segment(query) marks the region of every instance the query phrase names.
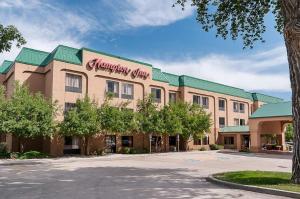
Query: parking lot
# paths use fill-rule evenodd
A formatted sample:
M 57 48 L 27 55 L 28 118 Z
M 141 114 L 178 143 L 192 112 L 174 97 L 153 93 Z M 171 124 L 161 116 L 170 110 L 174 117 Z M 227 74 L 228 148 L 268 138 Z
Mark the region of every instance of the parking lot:
M 123 155 L 117 154 L 100 157 L 84 158 L 77 157 L 53 159 L 17 161 L 7 160 L 0 161 L 0 189 L 1 193 L 0 198 L 6 199 L 25 198 L 31 199 L 38 198 L 70 198 L 87 199 L 91 198 L 112 199 L 122 199 L 126 198 L 135 199 L 146 199 L 197 198 L 278 198 L 283 198 L 239 190 L 234 190 L 218 186 L 205 181 L 205 177 L 213 173 L 237 170 L 262 170 L 291 171 L 291 156 L 244 153 L 223 153 L 212 151 L 206 151 L 200 152 L 196 152 L 188 152 L 139 155 Z

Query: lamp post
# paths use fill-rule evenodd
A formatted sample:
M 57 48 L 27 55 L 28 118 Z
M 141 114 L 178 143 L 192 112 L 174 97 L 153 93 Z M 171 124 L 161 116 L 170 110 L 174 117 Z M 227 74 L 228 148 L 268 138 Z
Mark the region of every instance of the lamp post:
M 176 136 L 177 150 L 178 153 L 179 151 L 179 144 L 180 138 L 178 133 Z
M 151 155 L 151 146 L 152 142 L 151 144 L 152 140 L 152 134 L 149 134 L 149 152 Z

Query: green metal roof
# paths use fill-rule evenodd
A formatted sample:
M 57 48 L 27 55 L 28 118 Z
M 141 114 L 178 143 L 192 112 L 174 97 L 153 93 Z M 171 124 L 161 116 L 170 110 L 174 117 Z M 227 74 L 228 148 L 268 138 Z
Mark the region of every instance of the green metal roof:
M 0 74 L 6 74 L 10 69 L 13 64 L 13 62 L 12 61 L 4 60 L 1 66 L 0 67 Z
M 160 69 L 156 68 L 152 68 L 152 79 L 156 81 L 159 81 L 169 83 L 168 79 L 167 79 L 163 73 L 162 73 Z
M 220 128 L 219 132 L 224 133 L 242 133 L 249 132 L 249 126 L 245 125 L 243 126 L 226 126 L 222 128 Z
M 15 60 L 16 62 L 33 65 L 36 66 L 45 66 L 44 61 L 49 55 L 50 53 L 33 49 L 27 48 L 24 47 L 18 55 Z
M 174 74 L 163 72 L 164 75 L 167 79 L 168 80 L 170 85 L 179 87 L 180 85 L 180 76 Z
M 250 118 L 258 118 L 275 117 L 288 116 L 292 116 L 292 103 L 290 102 L 280 102 L 278 103 L 274 103 L 264 104 L 251 115 Z
M 259 101 L 267 103 L 274 103 L 283 102 L 284 100 L 280 98 L 267 95 L 259 93 L 252 93 L 253 100 L 255 101 Z
M 252 98 L 251 93 L 245 91 L 245 90 L 238 88 L 225 85 L 209 81 L 192 77 L 184 75 L 179 77 L 181 78 L 181 84 L 184 84 L 181 86 L 185 86 L 203 90 L 214 92 L 222 94 L 230 95 L 252 100 Z

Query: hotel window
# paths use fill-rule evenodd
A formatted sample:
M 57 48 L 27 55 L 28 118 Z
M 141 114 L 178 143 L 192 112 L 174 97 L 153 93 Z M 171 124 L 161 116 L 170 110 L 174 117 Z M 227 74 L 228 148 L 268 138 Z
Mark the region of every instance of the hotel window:
M 201 96 L 193 95 L 193 103 L 196 104 L 201 105 Z
M 133 136 L 122 136 L 122 147 L 133 147 Z
M 133 99 L 134 88 L 133 84 L 123 83 L 122 86 L 122 98 L 125 99 Z
M 74 108 L 76 104 L 74 103 L 65 103 L 64 111 L 64 115 L 69 111 Z
M 240 122 L 239 119 L 235 118 L 234 121 L 234 126 L 239 126 Z
M 222 128 L 225 126 L 225 118 L 223 117 L 219 117 L 219 127 Z
M 245 112 L 245 105 L 242 103 L 239 104 L 240 108 L 240 112 L 243 113 Z
M 169 102 L 171 103 L 175 103 L 176 101 L 176 93 L 171 93 L 170 91 L 169 96 Z
M 193 140 L 194 140 L 193 146 L 194 145 L 201 145 L 201 139 L 195 137 Z
M 65 86 L 65 91 L 70 92 L 74 92 L 81 93 L 82 91 L 82 77 L 79 75 L 77 75 L 66 73 Z
M 219 99 L 219 109 L 220 111 L 224 111 L 225 109 L 225 100 L 221 99 Z
M 202 97 L 202 106 L 207 109 L 209 108 L 209 98 L 207 97 Z
M 107 80 L 106 83 L 107 84 L 106 91 L 108 93 L 112 93 L 114 97 L 118 97 L 117 98 L 119 97 L 119 83 L 115 81 Z
M 244 119 L 240 119 L 240 126 L 245 126 L 245 120 Z
M 234 145 L 234 137 L 224 137 L 224 144 L 227 145 Z
M 153 97 L 155 102 L 157 103 L 161 103 L 161 89 L 155 88 L 151 88 L 151 93 Z
M 237 102 L 233 102 L 233 108 L 234 112 L 239 112 L 239 103 Z

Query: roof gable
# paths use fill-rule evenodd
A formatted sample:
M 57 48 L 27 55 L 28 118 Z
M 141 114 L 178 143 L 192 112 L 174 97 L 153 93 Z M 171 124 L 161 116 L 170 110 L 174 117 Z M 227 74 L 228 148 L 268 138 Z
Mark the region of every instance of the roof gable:
M 0 67 L 0 74 L 6 74 L 10 69 L 13 64 L 13 62 L 12 61 L 4 60 L 1 66 Z
M 277 103 L 274 103 L 264 104 L 251 115 L 250 118 L 260 118 L 275 117 L 292 116 L 292 103 L 290 102 L 281 102 Z
M 274 103 L 283 102 L 284 100 L 280 98 L 267 95 L 259 93 L 252 93 L 253 100 L 255 101 L 259 101 L 267 103 Z

